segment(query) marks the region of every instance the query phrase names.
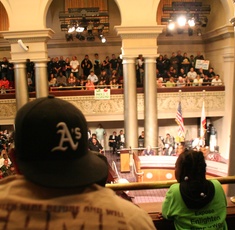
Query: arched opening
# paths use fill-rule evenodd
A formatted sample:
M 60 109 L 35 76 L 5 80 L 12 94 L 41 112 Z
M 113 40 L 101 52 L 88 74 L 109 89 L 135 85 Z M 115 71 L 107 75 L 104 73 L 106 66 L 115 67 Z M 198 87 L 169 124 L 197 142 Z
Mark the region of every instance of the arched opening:
M 9 30 L 9 21 L 7 13 L 5 8 L 1 2 L 0 3 L 0 19 L 1 17 L 0 24 L 0 31 L 5 31 Z

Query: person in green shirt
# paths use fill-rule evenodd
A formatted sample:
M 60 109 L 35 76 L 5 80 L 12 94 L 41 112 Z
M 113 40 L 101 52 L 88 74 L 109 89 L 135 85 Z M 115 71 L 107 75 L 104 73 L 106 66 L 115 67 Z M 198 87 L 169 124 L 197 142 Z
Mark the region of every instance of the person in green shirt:
M 166 87 L 175 87 L 176 85 L 175 81 L 174 83 L 174 79 L 175 78 L 171 77 L 170 78 L 166 83 Z
M 199 152 L 191 150 L 186 150 L 180 154 L 176 162 L 175 169 L 175 176 L 178 183 L 172 185 L 166 195 L 162 208 L 162 217 L 166 219 L 173 220 L 176 230 L 189 229 L 198 229 L 209 230 L 207 229 L 227 230 L 226 217 L 226 208 L 227 204 L 224 191 L 218 180 L 206 180 L 206 163 L 202 152 Z

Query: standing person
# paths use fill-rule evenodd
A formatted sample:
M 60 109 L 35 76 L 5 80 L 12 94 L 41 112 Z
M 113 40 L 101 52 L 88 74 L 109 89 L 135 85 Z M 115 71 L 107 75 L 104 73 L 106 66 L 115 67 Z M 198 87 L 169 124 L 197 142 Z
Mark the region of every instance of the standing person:
M 137 68 L 137 82 L 141 84 L 142 86 L 144 79 L 144 59 L 142 54 L 140 54 L 137 59 L 137 64 L 136 62 Z
M 95 53 L 94 58 L 95 56 L 94 65 L 94 72 L 96 76 L 99 76 L 101 73 L 101 64 L 98 53 Z
M 97 136 L 98 141 L 100 142 L 102 146 L 106 146 L 104 144 L 104 137 L 106 134 L 105 130 L 101 124 L 98 124 L 98 126 L 96 130 L 95 131 L 95 132 Z
M 175 52 L 172 52 L 172 56 L 170 58 L 170 65 L 176 70 L 176 74 L 178 74 L 178 68 L 179 70 L 178 65 L 178 59 L 175 54 Z
M 2 79 L 4 76 L 7 77 L 9 63 L 8 59 L 5 57 L 3 57 L 3 59 L 1 63 L 1 69 L 2 77 L 1 75 Z
M 123 76 L 123 61 L 120 57 L 119 55 L 117 59 L 118 63 L 118 70 L 117 74 L 118 72 L 119 82 L 121 77 L 122 80 Z
M 218 229 L 225 230 L 227 229 L 226 218 L 226 208 L 227 204 L 225 195 L 222 187 L 218 180 L 207 180 L 205 175 L 206 173 L 206 163 L 202 152 L 192 151 L 187 150 L 180 154 L 176 162 L 175 171 L 175 176 L 178 183 L 172 185 L 168 191 L 162 207 L 162 216 L 167 219 L 174 221 L 175 228 L 176 230 L 187 229 Z
M 184 68 L 184 73 L 186 73 L 187 74 L 190 68 L 190 60 L 187 56 L 187 55 L 186 51 L 183 56 L 182 63 L 181 63 L 183 70 Z
M 152 221 L 148 214 L 133 204 L 119 197 L 111 190 L 104 187 L 106 181 L 108 176 L 108 165 L 106 157 L 98 153 L 88 151 L 87 128 L 86 120 L 82 112 L 69 102 L 50 96 L 49 97 L 39 98 L 32 101 L 23 106 L 17 113 L 15 121 L 15 146 L 14 161 L 22 175 L 16 175 L 1 180 L 0 187 L 0 205 L 1 215 L 8 217 L 1 219 L 1 225 L 9 229 L 46 229 L 50 230 L 61 229 L 134 229 L 140 230 L 144 229 L 151 230 L 155 229 Z
M 116 131 L 113 131 L 113 134 L 109 136 L 109 146 L 112 150 L 112 153 L 115 154 L 117 149 L 118 138 L 116 134 Z
M 68 76 L 69 77 L 71 72 L 70 59 L 68 56 L 65 60 L 65 75 L 68 80 Z
M 57 58 L 56 56 L 55 61 L 53 64 L 53 72 L 56 78 L 57 77 L 59 76 L 59 72 L 62 70 L 61 61 L 60 63 L 58 56 Z
M 88 77 L 93 66 L 92 62 L 89 60 L 89 56 L 87 55 L 84 56 L 86 57 L 82 60 L 81 65 L 81 66 L 83 70 L 83 74 L 87 77 Z
M 109 60 L 110 65 L 110 69 L 111 73 L 115 70 L 117 72 L 118 72 L 119 64 L 115 54 L 112 54 L 112 57 L 110 61 Z
M 102 65 L 102 70 L 105 70 L 109 78 L 111 74 L 110 67 L 110 63 L 109 56 L 106 56 L 105 60 L 103 60 Z
M 61 67 L 60 71 L 62 71 L 64 76 L 66 76 L 66 63 L 63 56 L 60 56 L 59 62 Z
M 78 61 L 76 57 L 77 56 L 73 56 L 71 62 L 70 60 L 71 74 L 72 72 L 74 76 L 78 79 L 79 75 L 79 68 L 80 66 Z
M 120 130 L 118 137 L 118 144 L 119 148 L 123 148 L 125 145 L 125 135 L 123 130 Z
M 178 66 L 178 72 L 176 73 L 179 73 L 179 71 L 182 67 L 183 57 L 180 50 L 178 50 L 177 53 L 176 57 L 178 61 L 177 60 Z

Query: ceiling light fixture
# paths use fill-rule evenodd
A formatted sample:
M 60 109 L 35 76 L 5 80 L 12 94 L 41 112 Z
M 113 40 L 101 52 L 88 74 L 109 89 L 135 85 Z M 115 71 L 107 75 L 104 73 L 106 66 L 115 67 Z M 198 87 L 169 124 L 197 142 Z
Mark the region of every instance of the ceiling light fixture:
M 79 33 L 83 32 L 85 28 L 81 26 L 79 26 L 76 28 L 76 32 L 80 32 Z
M 65 34 L 77 32 L 76 33 L 75 37 L 82 37 L 80 35 L 84 36 L 86 41 L 95 41 L 95 37 L 101 38 L 99 37 L 102 33 L 104 39 L 104 34 L 108 33 L 109 29 L 109 16 L 108 11 L 99 11 L 99 7 L 94 7 L 92 8 L 69 8 L 68 11 L 60 12 L 59 15 L 59 19 L 61 22 L 61 30 L 66 32 L 67 33 Z
M 186 21 L 187 21 L 185 16 L 182 15 L 178 17 L 177 20 L 178 25 L 181 27 L 186 25 Z
M 194 18 L 192 18 L 188 20 L 188 24 L 190 27 L 194 27 L 195 26 L 195 22 Z
M 168 29 L 170 30 L 174 30 L 175 26 L 175 22 L 174 22 L 171 20 L 169 20 Z
M 195 32 L 198 28 L 202 27 L 206 27 L 208 23 L 208 19 L 207 15 L 210 14 L 211 9 L 210 5 L 203 4 L 203 1 L 188 0 L 174 1 L 171 4 L 167 5 L 163 4 L 162 11 L 161 24 L 166 25 L 167 25 L 166 34 L 168 36 L 170 28 L 172 31 L 173 27 L 173 21 L 175 24 L 175 31 L 182 33 L 183 29 L 184 31 L 188 30 L 189 37 L 190 35 L 191 37 L 192 31 L 187 29 L 192 27 L 196 27 Z

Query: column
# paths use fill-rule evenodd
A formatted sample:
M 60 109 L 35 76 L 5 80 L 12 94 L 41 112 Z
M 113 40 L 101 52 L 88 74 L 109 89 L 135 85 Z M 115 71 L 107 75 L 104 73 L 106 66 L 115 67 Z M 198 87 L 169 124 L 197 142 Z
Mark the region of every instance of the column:
M 44 61 L 39 62 L 35 61 L 35 76 L 36 92 L 36 96 L 37 98 L 44 97 L 48 96 L 49 92 L 48 85 L 47 66 L 47 63 Z
M 229 150 L 228 175 L 235 175 L 235 169 L 234 165 L 235 159 L 235 140 L 234 142 L 235 136 L 235 128 L 234 130 L 235 124 L 235 98 L 234 100 L 235 92 L 235 83 L 234 79 L 235 77 L 235 73 L 233 70 L 233 75 L 231 75 L 233 79 L 232 82 L 227 85 L 226 84 L 226 92 L 227 90 L 227 86 L 230 88 L 230 92 L 231 92 L 230 98 L 231 104 L 230 103 L 231 113 L 231 121 L 230 125 L 231 129 L 230 135 Z M 228 184 L 227 195 L 230 196 L 235 196 L 235 184 L 230 184 L 229 186 Z M 230 20 L 233 25 L 235 26 L 235 17 Z M 229 140 L 224 139 L 224 142 L 229 141 Z M 235 64 L 233 60 L 233 65 L 235 65 Z M 233 66 L 234 68 L 235 70 L 235 66 Z M 234 2 L 235 4 L 235 1 Z
M 156 76 L 156 56 L 155 58 L 151 58 L 147 57 L 146 59 L 145 57 L 145 69 L 144 90 L 144 102 L 145 108 L 144 115 L 144 119 L 145 141 L 145 146 L 149 145 L 153 147 L 157 147 L 158 145 L 158 129 L 157 108 L 157 97 Z
M 123 57 L 123 63 L 124 85 L 124 122 L 125 134 L 126 146 L 127 148 L 131 147 L 134 148 L 138 147 L 138 132 L 137 111 L 137 101 L 136 80 L 135 65 L 135 61 L 134 57 L 132 58 L 127 58 Z
M 25 104 L 29 101 L 28 88 L 26 72 L 26 67 L 25 63 L 14 63 L 15 84 L 16 102 L 16 107 L 18 111 L 24 104 Z
M 145 74 L 145 109 L 145 136 L 148 143 L 153 146 L 157 146 L 158 140 L 157 124 L 156 101 L 157 96 L 156 93 L 156 81 L 155 83 L 156 66 L 155 62 L 157 55 L 157 39 L 158 35 L 162 33 L 164 26 L 159 25 L 149 26 L 115 26 L 118 35 L 120 35 L 122 40 L 122 54 L 125 59 L 126 64 L 127 64 L 124 68 L 124 102 L 125 132 L 129 135 L 126 135 L 126 141 L 128 145 L 136 147 L 138 146 L 138 126 L 138 116 L 137 112 L 138 110 L 137 106 L 135 62 L 135 58 L 137 58 L 139 54 L 142 54 L 146 61 Z

